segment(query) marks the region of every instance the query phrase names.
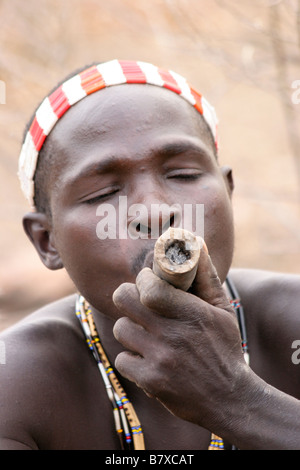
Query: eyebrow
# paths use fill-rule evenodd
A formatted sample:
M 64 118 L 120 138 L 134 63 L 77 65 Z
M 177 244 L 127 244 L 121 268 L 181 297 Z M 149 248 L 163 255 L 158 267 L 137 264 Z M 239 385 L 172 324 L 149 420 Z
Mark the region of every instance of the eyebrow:
M 167 143 L 158 150 L 158 153 L 162 156 L 166 158 L 179 155 L 188 151 L 193 151 L 199 154 L 200 156 L 208 158 L 209 156 L 209 152 L 206 146 L 197 144 L 194 142 L 189 140 L 187 141 L 178 141 Z
M 111 155 L 98 162 L 94 163 L 88 164 L 80 170 L 76 174 L 71 176 L 68 184 L 72 185 L 83 179 L 86 179 L 101 175 L 108 173 L 124 163 L 124 159 Z
M 109 155 L 98 162 L 94 162 L 89 165 L 87 165 L 83 168 L 75 175 L 70 177 L 70 181 L 68 183 L 72 185 L 83 179 L 87 179 L 109 173 L 118 169 L 120 172 L 120 168 L 129 160 L 127 156 L 122 157 L 114 155 Z M 169 142 L 163 145 L 160 145 L 156 150 L 154 147 L 150 149 L 149 154 L 153 152 L 164 160 L 166 160 L 171 157 L 175 157 L 188 151 L 196 152 L 203 158 L 210 158 L 210 153 L 205 145 L 200 145 L 189 140 L 187 141 L 177 141 Z

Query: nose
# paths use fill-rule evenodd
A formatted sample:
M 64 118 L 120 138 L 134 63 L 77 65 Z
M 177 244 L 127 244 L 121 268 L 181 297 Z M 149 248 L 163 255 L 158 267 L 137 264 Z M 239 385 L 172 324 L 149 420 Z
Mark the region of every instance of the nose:
M 132 209 L 137 211 L 138 213 L 137 217 L 130 221 L 128 228 L 130 235 L 139 238 L 147 238 L 156 239 L 170 227 L 179 227 L 181 220 L 181 212 L 176 204 L 171 205 L 171 206 L 165 203 L 152 203 L 149 211 L 146 206 L 141 204 L 137 204 Z
M 170 227 L 178 227 L 181 225 L 182 213 L 180 205 L 175 203 L 169 205 L 165 197 L 159 197 L 150 192 L 147 192 L 147 196 L 143 198 L 143 203 L 134 204 L 128 208 L 128 232 L 131 238 L 137 238 L 148 239 L 146 238 L 156 239 Z

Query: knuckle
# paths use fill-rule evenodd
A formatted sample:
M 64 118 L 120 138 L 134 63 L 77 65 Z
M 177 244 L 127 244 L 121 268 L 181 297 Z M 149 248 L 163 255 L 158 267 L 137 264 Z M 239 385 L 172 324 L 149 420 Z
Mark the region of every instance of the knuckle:
M 160 377 L 164 377 L 164 380 L 166 380 L 171 371 L 176 369 L 178 363 L 181 350 L 182 342 L 182 338 L 178 335 L 173 334 L 168 338 L 168 342 L 165 341 L 163 345 L 159 348 L 157 348 L 153 355 L 153 361 L 152 363 L 155 371 Z
M 162 384 L 164 383 L 164 379 L 160 372 L 157 368 L 151 367 L 147 369 L 147 374 L 143 374 L 143 375 L 140 379 L 138 384 L 140 388 L 141 388 L 147 393 L 153 396 L 159 396 L 160 392 L 161 392 Z
M 151 309 L 154 308 L 157 304 L 159 298 L 161 297 L 162 291 L 159 280 L 153 280 L 146 285 L 145 285 L 143 289 L 141 289 L 140 294 L 140 302 L 145 306 Z

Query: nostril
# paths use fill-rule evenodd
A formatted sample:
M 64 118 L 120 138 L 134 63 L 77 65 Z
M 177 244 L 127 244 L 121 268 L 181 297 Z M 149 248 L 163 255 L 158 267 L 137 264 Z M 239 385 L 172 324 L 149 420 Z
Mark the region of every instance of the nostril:
M 149 225 L 145 225 L 141 223 L 138 223 L 136 226 L 136 232 L 140 232 L 146 234 L 151 234 L 151 227 Z
M 167 221 L 163 224 L 162 225 L 161 230 L 162 228 L 162 233 L 163 233 L 171 227 L 175 227 L 176 223 L 176 217 L 174 213 L 173 213 L 169 215 L 171 216 L 169 217 L 168 217 Z

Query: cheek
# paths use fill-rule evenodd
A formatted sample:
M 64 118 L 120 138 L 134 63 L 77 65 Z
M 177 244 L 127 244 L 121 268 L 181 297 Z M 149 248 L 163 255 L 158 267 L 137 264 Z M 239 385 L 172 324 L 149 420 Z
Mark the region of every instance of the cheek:
M 230 200 L 226 193 L 222 192 L 215 192 L 205 206 L 205 222 L 204 226 L 205 240 L 209 250 L 210 255 L 220 278 L 223 282 L 225 279 L 232 262 L 234 247 L 234 226 L 232 208 Z
M 59 252 L 65 268 L 76 287 L 79 292 L 83 295 L 98 309 L 108 308 L 112 308 L 111 297 L 114 291 L 122 282 L 127 281 L 135 282 L 130 271 L 129 262 L 127 257 L 128 253 L 127 240 L 110 239 L 100 240 L 97 236 L 96 230 L 98 219 L 91 214 L 90 217 L 86 215 L 79 216 L 79 213 L 75 213 L 65 215 L 54 220 L 54 227 L 59 227 L 59 229 L 54 229 L 55 241 L 55 245 Z

